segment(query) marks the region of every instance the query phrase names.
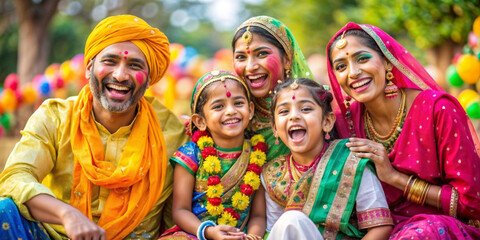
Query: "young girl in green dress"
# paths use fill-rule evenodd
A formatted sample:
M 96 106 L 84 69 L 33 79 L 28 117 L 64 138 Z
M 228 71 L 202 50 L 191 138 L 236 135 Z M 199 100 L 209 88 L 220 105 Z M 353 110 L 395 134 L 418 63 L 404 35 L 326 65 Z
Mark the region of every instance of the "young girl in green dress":
M 265 165 L 262 177 L 267 199 L 267 230 L 270 231 L 269 239 L 335 239 L 353 238 L 374 239 L 387 239 L 391 231 L 393 223 L 381 185 L 374 173 L 370 159 L 359 158 L 345 146 L 349 139 L 332 140 L 329 134 L 334 127 L 335 119 L 330 103 L 334 97 L 324 87 L 309 79 L 287 79 L 275 88 L 276 93 L 272 99 L 272 127 L 275 137 L 279 137 L 292 152 L 278 157 Z

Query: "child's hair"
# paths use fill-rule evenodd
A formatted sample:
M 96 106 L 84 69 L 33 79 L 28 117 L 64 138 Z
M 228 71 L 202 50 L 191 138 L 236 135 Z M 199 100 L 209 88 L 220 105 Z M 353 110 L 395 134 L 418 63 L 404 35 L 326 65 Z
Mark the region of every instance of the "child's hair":
M 241 87 L 248 101 L 250 101 L 250 93 L 247 86 L 243 80 L 232 73 L 227 71 L 221 70 L 214 70 L 202 76 L 196 83 L 192 93 L 191 104 L 191 110 L 192 114 L 198 114 L 204 117 L 203 107 L 209 99 L 209 91 L 207 91 L 211 84 L 218 81 L 222 81 L 223 82 L 228 79 L 234 80 L 236 82 L 237 86 Z M 196 128 L 193 123 L 190 123 L 190 132 L 192 135 Z
M 274 121 L 274 114 L 276 106 L 279 93 L 284 89 L 288 87 L 295 83 L 300 87 L 304 86 L 308 91 L 317 104 L 321 107 L 323 111 L 323 116 L 333 111 L 332 110 L 331 103 L 333 99 L 333 95 L 325 89 L 326 88 L 313 80 L 306 78 L 300 78 L 296 79 L 292 78 L 289 78 L 284 81 L 276 86 L 274 90 L 274 95 L 271 100 L 271 111 L 272 121 Z
M 271 104 L 270 108 L 271 114 L 271 119 L 272 123 L 275 123 L 274 115 L 278 97 L 279 93 L 283 90 L 292 86 L 292 84 L 298 84 L 298 87 L 305 87 L 311 95 L 314 100 L 322 109 L 323 116 L 324 116 L 332 112 L 331 103 L 333 99 L 333 95 L 322 85 L 313 80 L 306 78 L 300 78 L 296 79 L 292 78 L 288 78 L 282 82 L 277 85 L 274 90 L 274 94 L 271 100 Z M 336 139 L 338 135 L 335 128 L 335 126 L 330 133 L 331 140 Z

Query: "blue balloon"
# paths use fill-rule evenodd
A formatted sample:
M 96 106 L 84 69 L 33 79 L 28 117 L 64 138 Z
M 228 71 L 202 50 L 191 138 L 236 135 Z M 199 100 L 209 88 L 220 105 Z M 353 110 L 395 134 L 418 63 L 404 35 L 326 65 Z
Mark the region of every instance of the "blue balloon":
M 185 68 L 190 60 L 195 56 L 198 55 L 198 51 L 193 47 L 189 46 L 186 46 L 183 51 L 182 61 L 180 62 L 180 66 L 183 68 Z
M 51 90 L 51 89 L 50 85 L 48 81 L 41 81 L 40 85 L 39 86 L 40 93 L 44 96 L 48 96 L 50 94 Z

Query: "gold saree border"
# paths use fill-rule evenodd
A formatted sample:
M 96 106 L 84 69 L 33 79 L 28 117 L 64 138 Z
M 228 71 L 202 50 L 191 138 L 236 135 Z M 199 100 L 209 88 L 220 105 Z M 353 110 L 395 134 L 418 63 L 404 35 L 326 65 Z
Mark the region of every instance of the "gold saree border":
M 302 211 L 308 216 L 309 216 L 313 208 L 317 195 L 320 184 L 323 177 L 325 168 L 333 152 L 340 140 L 335 140 L 330 143 L 330 145 L 323 156 L 318 164 L 316 171 L 312 180 L 312 183 L 309 190 L 305 204 Z
M 347 160 L 345 163 L 339 185 L 331 206 L 326 218 L 326 224 L 325 229 L 323 235 L 325 239 L 335 239 L 340 229 L 340 223 L 347 204 L 349 198 L 351 193 L 353 184 L 356 174 L 357 167 L 360 162 L 360 158 L 357 157 L 355 153 L 351 152 L 350 153 Z

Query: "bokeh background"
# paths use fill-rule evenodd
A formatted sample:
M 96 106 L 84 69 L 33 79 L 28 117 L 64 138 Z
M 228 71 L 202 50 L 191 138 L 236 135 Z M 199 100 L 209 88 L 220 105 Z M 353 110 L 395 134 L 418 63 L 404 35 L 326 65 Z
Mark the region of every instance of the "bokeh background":
M 331 36 L 349 21 L 379 26 L 399 41 L 421 62 L 444 89 L 458 98 L 478 129 L 480 114 L 479 82 L 480 72 L 479 49 L 480 27 L 480 0 L 256 0 L 0 0 L 0 171 L 3 167 L 3 163 L 20 136 L 20 131 L 33 111 L 44 99 L 52 97 L 65 98 L 76 94 L 87 83 L 84 72 L 83 59 L 84 44 L 89 33 L 98 22 L 108 16 L 123 14 L 137 15 L 165 33 L 171 42 L 172 64 L 163 80 L 149 89 L 146 94 L 158 97 L 179 116 L 189 113 L 190 95 L 195 81 L 206 72 L 215 69 L 232 70 L 232 55 L 231 40 L 238 25 L 250 17 L 258 15 L 267 15 L 275 17 L 285 23 L 293 33 L 300 45 L 317 80 L 327 84 L 325 47 Z

